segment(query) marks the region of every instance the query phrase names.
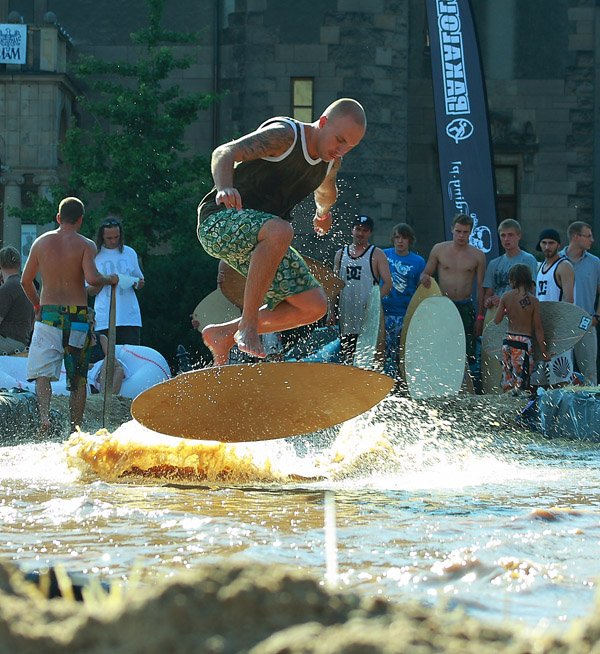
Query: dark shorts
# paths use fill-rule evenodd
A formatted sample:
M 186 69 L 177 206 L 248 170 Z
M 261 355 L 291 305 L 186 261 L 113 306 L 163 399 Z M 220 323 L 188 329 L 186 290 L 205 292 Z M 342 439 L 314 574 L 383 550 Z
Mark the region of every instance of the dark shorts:
M 116 326 L 115 340 L 115 344 L 126 345 L 126 344 L 135 345 L 141 345 L 141 327 L 135 326 L 124 325 L 122 326 Z M 108 329 L 100 330 L 96 333 L 106 335 L 108 338 Z
M 474 327 L 476 320 L 476 315 L 475 308 L 472 301 L 470 300 L 463 302 L 454 302 L 455 305 L 459 312 L 465 330 L 466 344 L 466 352 L 469 364 L 472 365 L 476 359 L 476 348 L 477 340 L 473 332 Z
M 250 209 L 238 211 L 234 209 L 225 209 L 207 217 L 198 227 L 198 237 L 207 254 L 222 260 L 247 278 L 252 253 L 258 242 L 258 232 L 267 221 L 278 217 L 270 214 Z M 272 310 L 285 299 L 320 286 L 310 272 L 305 262 L 295 249 L 289 248 L 278 267 L 272 284 L 265 297 L 268 308 Z

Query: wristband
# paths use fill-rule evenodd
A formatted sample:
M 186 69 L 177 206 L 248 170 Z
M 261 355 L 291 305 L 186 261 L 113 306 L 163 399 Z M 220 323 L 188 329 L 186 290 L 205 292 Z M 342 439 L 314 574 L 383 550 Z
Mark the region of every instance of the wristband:
M 39 304 L 35 304 L 37 305 L 33 305 L 34 310 L 36 311 L 41 308 L 41 305 Z
M 326 215 L 322 217 L 319 216 L 317 212 L 314 218 L 318 221 L 323 221 L 327 220 L 330 216 L 330 211 L 328 211 Z
M 485 316 L 484 318 L 484 315 L 478 315 L 477 318 L 477 320 L 484 320 Z

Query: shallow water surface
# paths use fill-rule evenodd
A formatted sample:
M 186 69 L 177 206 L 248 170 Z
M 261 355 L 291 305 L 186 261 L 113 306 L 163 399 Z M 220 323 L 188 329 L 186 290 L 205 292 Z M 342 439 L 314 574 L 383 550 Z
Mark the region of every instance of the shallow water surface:
M 275 441 L 245 446 L 266 470 L 276 463 L 281 474 L 318 470 L 321 481 L 234 483 L 173 483 L 138 479 L 112 482 L 68 464 L 63 443 L 29 443 L 0 448 L 0 557 L 27 570 L 59 564 L 74 572 L 97 576 L 110 583 L 128 583 L 140 574 L 144 582 L 234 557 L 238 560 L 279 563 L 304 570 L 325 581 L 326 561 L 325 497 L 334 499 L 337 547 L 335 587 L 395 601 L 410 599 L 463 605 L 470 613 L 498 623 L 508 618 L 534 626 L 564 627 L 577 617 L 588 614 L 595 597 L 600 566 L 598 551 L 600 539 L 600 456 L 596 446 L 549 440 L 527 434 L 473 432 L 435 419 L 407 418 L 407 405 L 396 403 L 377 413 L 346 423 L 340 430 L 294 441 Z M 120 429 L 144 440 L 143 430 L 133 421 Z

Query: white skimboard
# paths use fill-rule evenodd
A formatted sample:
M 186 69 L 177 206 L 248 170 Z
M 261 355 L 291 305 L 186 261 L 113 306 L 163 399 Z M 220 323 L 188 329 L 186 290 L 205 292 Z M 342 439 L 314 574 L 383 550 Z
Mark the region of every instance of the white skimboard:
M 465 373 L 466 351 L 466 342 L 464 328 L 460 315 L 453 302 L 445 296 L 432 296 L 421 301 L 412 316 L 406 333 L 404 359 L 406 382 L 410 395 L 414 399 L 424 399 L 438 397 L 454 396 L 460 391 Z

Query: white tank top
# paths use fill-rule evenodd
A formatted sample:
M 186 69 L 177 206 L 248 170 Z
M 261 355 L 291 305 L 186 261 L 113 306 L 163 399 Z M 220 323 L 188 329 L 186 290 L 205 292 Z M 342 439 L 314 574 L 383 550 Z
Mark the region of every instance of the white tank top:
M 356 334 L 360 333 L 365 312 L 367 302 L 371 288 L 379 283 L 373 272 L 372 261 L 375 246 L 371 245 L 363 254 L 355 258 L 350 255 L 348 245 L 343 250 L 340 265 L 340 271 L 339 275 L 346 285 L 342 290 L 340 294 L 339 308 L 340 316 L 339 322 L 340 334 Z
M 563 290 L 556 278 L 556 271 L 560 262 L 567 259 L 563 256 L 553 263 L 545 273 L 543 270 L 545 262 L 542 262 L 538 268 L 536 286 L 536 294 L 539 301 L 562 301 L 563 295 Z

